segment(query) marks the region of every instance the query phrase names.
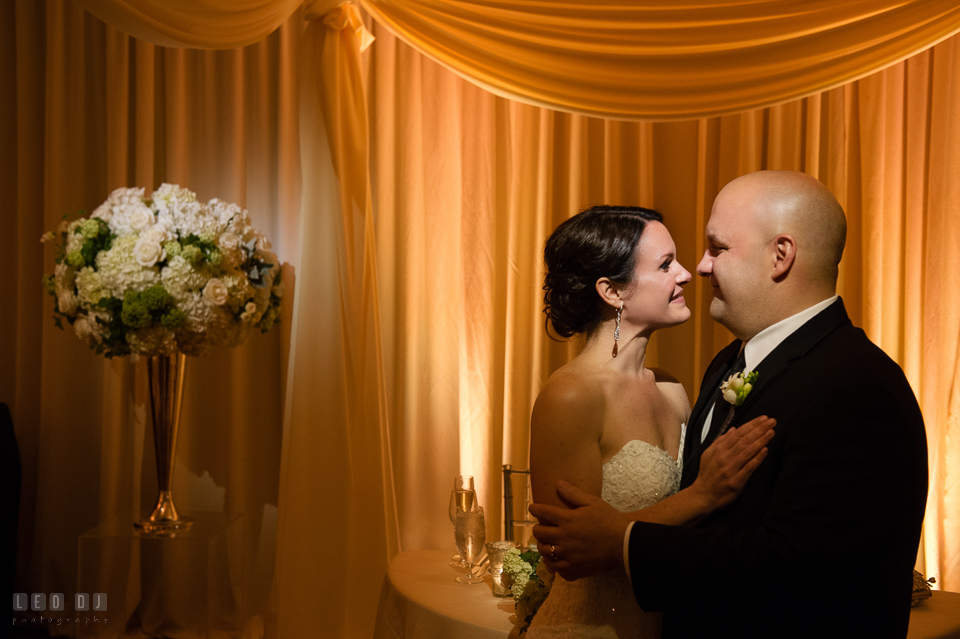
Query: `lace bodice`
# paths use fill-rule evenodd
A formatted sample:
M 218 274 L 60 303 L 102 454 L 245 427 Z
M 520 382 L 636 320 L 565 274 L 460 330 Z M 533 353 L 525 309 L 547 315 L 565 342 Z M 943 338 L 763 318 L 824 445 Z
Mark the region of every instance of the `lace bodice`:
M 656 639 L 660 637 L 660 615 L 644 613 L 636 603 L 630 584 L 623 570 L 616 570 L 568 583 L 557 575 L 548 597 L 535 617 L 527 633 L 527 639 L 583 638 L 596 639 Z M 674 460 L 666 451 L 644 441 L 631 440 L 602 467 L 602 498 L 622 512 L 634 511 L 649 506 L 679 490 L 682 463 Z M 679 457 L 681 461 L 685 427 L 682 427 Z
M 656 446 L 640 440 L 632 440 L 627 443 L 604 465 L 601 497 L 622 512 L 630 512 L 649 506 L 674 493 L 679 489 L 680 477 L 682 470 L 682 452 L 683 440 L 681 438 L 680 461 L 676 461 L 665 451 Z

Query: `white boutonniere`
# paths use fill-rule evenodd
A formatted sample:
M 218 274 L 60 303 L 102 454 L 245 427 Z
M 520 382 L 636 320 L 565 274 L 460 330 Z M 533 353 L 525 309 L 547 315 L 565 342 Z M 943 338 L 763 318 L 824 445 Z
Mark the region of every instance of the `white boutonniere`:
M 741 406 L 751 391 L 755 382 L 758 377 L 758 371 L 752 371 L 746 375 L 741 372 L 733 374 L 729 377 L 721 384 L 720 389 L 723 396 L 726 401 L 734 406 Z

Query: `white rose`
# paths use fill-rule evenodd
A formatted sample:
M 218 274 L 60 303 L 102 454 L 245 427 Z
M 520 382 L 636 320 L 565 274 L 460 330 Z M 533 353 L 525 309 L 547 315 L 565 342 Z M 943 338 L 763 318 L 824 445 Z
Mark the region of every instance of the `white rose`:
M 56 265 L 54 271 L 55 279 L 55 283 L 58 290 L 65 289 L 71 289 L 74 287 L 76 279 L 76 271 L 73 266 L 69 266 L 65 261 Z
M 134 257 L 137 263 L 144 267 L 154 266 L 156 263 L 165 259 L 166 255 L 165 251 L 159 243 L 150 241 L 141 237 L 136 243 L 134 247 Z
M 737 393 L 733 390 L 727 389 L 723 391 L 723 396 L 726 401 L 731 404 L 736 404 L 737 398 Z
M 143 229 L 151 225 L 156 221 L 156 217 L 151 209 L 142 204 L 132 208 L 128 214 L 128 222 L 131 229 L 138 230 Z
M 86 318 L 81 316 L 74 323 L 74 329 L 78 338 L 89 345 L 96 341 L 94 335 L 91 325 Z
M 107 222 L 109 222 L 113 215 L 113 212 L 108 202 L 105 202 L 96 208 L 91 217 L 101 219 Z
M 205 301 L 216 306 L 220 306 L 226 303 L 228 299 L 229 293 L 228 287 L 220 280 L 216 278 L 211 278 L 205 287 L 202 294 Z
M 148 226 L 147 228 L 143 229 L 140 235 L 140 239 L 156 243 L 161 245 L 169 240 L 171 235 L 163 224 L 159 223 Z
M 79 303 L 77 296 L 71 291 L 67 290 L 60 290 L 57 297 L 59 311 L 64 314 L 69 315 L 73 315 L 77 310 Z
M 729 381 L 729 388 L 735 391 L 737 391 L 742 387 L 744 383 L 744 378 L 740 375 L 736 375 Z

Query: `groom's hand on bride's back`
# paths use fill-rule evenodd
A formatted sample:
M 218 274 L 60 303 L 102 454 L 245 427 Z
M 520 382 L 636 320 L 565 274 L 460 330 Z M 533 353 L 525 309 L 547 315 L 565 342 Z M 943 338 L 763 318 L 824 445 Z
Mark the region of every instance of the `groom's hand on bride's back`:
M 618 568 L 623 569 L 623 540 L 629 519 L 606 502 L 564 481 L 557 483 L 557 495 L 569 508 L 563 508 L 541 504 L 532 504 L 529 508 L 530 513 L 540 522 L 533 530 L 541 556 L 549 568 L 566 579 L 571 580 Z

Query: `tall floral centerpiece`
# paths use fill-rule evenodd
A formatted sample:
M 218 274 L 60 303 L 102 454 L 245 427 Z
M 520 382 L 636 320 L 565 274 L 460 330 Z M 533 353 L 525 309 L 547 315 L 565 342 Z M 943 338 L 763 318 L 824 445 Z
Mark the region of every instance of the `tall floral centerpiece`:
M 80 340 L 107 358 L 135 354 L 146 356 L 160 495 L 151 516 L 135 525 L 143 531 L 163 534 L 185 529 L 191 522 L 177 513 L 170 491 L 181 404 L 186 355 L 199 356 L 213 348 L 238 346 L 254 328 L 265 332 L 278 321 L 282 288 L 280 264 L 265 236 L 252 227 L 248 212 L 237 205 L 216 199 L 200 203 L 192 191 L 165 183 L 147 198 L 143 188 L 118 188 L 89 216 L 63 221 L 56 233 L 47 232 L 42 239 L 53 244 L 57 251 L 55 273 L 44 277 L 44 286 L 55 298 L 54 322 L 62 328 L 65 319 Z

